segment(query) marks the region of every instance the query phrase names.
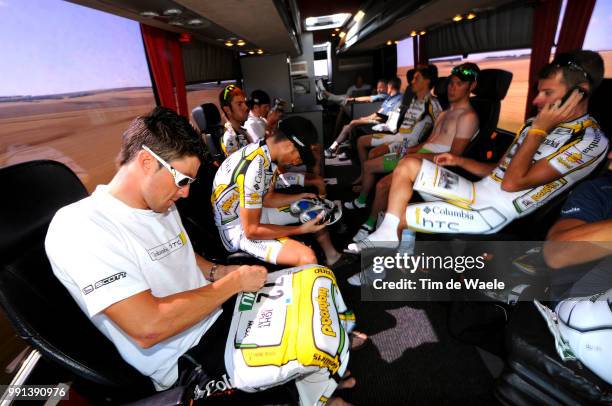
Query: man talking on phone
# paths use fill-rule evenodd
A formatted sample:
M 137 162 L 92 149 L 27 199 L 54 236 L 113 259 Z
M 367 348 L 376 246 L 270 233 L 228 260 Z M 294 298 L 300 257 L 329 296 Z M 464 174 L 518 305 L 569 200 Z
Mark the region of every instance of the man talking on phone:
M 369 246 L 398 245 L 398 231 L 406 226 L 419 232 L 490 234 L 500 230 L 515 219 L 530 213 L 589 174 L 605 158 L 608 147 L 608 139 L 588 112 L 588 97 L 602 81 L 604 69 L 603 60 L 596 52 L 581 50 L 558 55 L 540 71 L 537 96 L 532 103 L 539 109 L 535 118 L 528 119 L 503 157 L 497 164 L 484 163 L 447 153 L 438 155 L 434 163 L 413 158 L 404 159 L 394 171 L 387 209 L 383 222 L 375 232 L 352 249 L 356 251 Z M 473 183 L 443 167 L 457 166 L 483 179 Z M 414 190 L 422 191 L 427 186 L 426 203 L 408 205 Z

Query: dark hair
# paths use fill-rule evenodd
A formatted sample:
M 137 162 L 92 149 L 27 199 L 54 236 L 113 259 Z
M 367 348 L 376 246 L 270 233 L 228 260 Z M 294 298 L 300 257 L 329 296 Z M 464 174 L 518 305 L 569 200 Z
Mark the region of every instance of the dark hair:
M 119 166 L 129 163 L 145 145 L 167 162 L 189 156 L 196 156 L 202 160 L 204 148 L 201 138 L 185 117 L 179 115 L 169 108 L 157 107 L 147 115 L 138 117 L 132 121 L 122 135 L 122 144 L 117 160 Z
M 381 83 L 381 82 L 385 84 L 386 86 L 387 84 L 387 80 L 383 78 L 379 78 L 381 79 L 378 79 L 377 83 Z
M 252 110 L 255 105 L 270 104 L 271 104 L 271 100 L 269 95 L 264 91 L 263 90 L 257 89 L 252 92 L 249 98 L 246 103 L 249 109 Z
M 429 80 L 429 88 L 432 89 L 435 85 L 437 81 L 438 77 L 438 70 L 436 66 L 432 64 L 427 65 L 417 66 L 415 69 L 415 71 L 420 73 L 422 77 Z
M 400 90 L 401 86 L 401 81 L 398 77 L 394 77 L 388 80 L 390 81 L 386 82 L 394 89 L 398 91 Z
M 588 82 L 591 86 L 591 92 L 598 87 L 603 78 L 604 70 L 604 63 L 601 57 L 597 52 L 586 50 L 579 50 L 567 53 L 563 53 L 556 55 L 553 61 L 543 67 L 539 73 L 539 79 L 549 78 L 557 74 L 557 72 L 562 72 L 562 80 L 569 89 L 581 83 Z
M 221 108 L 225 107 L 230 105 L 232 101 L 235 96 L 240 95 L 245 96 L 241 88 L 234 84 L 231 84 L 226 86 L 220 91 L 219 96 L 219 104 Z
M 409 69 L 406 73 L 406 78 L 409 85 L 412 81 L 414 77 L 415 72 L 416 74 L 416 69 L 412 68 L 414 69 Z

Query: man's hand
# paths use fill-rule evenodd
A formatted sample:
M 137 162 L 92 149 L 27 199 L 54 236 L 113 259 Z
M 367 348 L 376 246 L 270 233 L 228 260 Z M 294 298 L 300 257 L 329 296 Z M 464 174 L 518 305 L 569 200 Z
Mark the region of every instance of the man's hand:
M 304 199 L 315 199 L 319 197 L 316 194 L 312 193 L 301 193 L 296 195 L 297 197 L 295 201 L 301 200 Z
M 434 159 L 434 163 L 441 166 L 461 166 L 464 158 L 463 157 L 446 152 L 447 153 L 442 153 L 437 155 Z
M 324 219 L 324 213 L 320 213 L 316 218 L 306 223 L 305 223 L 300 226 L 302 234 L 315 233 L 321 230 L 326 227 L 327 224 L 317 224 Z
M 574 90 L 564 104 L 560 106 L 561 99 L 550 105 L 545 105 L 537 115 L 532 125 L 532 128 L 542 130 L 548 133 L 559 124 L 567 121 L 576 116 L 576 108 L 583 98 L 579 91 Z
M 262 288 L 266 280 L 267 276 L 267 271 L 265 267 L 261 266 L 256 266 L 242 265 L 235 271 L 239 278 L 241 292 L 253 292 L 258 290 Z

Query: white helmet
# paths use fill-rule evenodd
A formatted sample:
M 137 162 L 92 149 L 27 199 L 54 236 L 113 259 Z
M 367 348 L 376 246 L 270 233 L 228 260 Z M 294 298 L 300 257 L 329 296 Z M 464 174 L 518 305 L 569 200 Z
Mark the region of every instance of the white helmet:
M 588 297 L 573 298 L 562 301 L 557 305 L 556 310 L 559 320 L 558 326 L 561 335 L 568 344 L 576 356 L 583 364 L 607 383 L 612 384 L 612 288 L 604 293 Z

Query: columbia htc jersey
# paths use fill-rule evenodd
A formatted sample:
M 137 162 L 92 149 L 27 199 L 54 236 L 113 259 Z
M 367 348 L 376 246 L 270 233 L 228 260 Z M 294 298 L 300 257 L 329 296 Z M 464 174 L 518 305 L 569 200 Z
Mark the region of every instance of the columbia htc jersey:
M 406 212 L 406 218 L 408 226 L 419 231 L 431 232 L 487 234 L 496 232 L 515 219 L 533 211 L 589 174 L 605 158 L 608 147 L 608 140 L 592 117 L 586 115 L 571 122 L 561 124 L 552 130 L 541 143 L 534 156 L 532 163 L 544 159 L 560 173 L 560 177 L 546 184 L 517 192 L 502 191 L 501 184 L 511 160 L 528 134 L 532 122 L 528 121 L 520 131 L 504 157 L 490 175 L 475 183 L 463 180 L 473 188 L 473 201 L 466 204 L 460 203 L 449 198 L 442 193 L 423 196 L 429 202 L 409 205 Z M 449 172 L 448 176 L 456 178 L 455 183 L 459 181 L 459 176 L 443 168 L 438 169 Z
M 241 226 L 239 215 L 240 207 L 251 209 L 258 209 L 263 207 L 263 197 L 267 192 L 272 184 L 277 172 L 277 167 L 271 160 L 267 145 L 263 142 L 250 144 L 231 155 L 222 163 L 215 176 L 211 200 L 214 211 L 215 222 L 220 231 L 227 230 Z M 226 248 L 231 245 L 225 239 Z

